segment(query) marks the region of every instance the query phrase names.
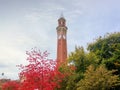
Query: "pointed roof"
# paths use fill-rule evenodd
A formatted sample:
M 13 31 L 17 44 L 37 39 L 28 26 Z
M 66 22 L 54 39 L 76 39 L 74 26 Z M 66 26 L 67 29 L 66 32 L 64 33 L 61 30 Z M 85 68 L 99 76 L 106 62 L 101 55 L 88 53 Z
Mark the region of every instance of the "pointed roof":
M 66 21 L 64 17 L 63 13 L 61 13 L 60 18 L 59 17 L 58 22 L 59 20 L 63 20 Z

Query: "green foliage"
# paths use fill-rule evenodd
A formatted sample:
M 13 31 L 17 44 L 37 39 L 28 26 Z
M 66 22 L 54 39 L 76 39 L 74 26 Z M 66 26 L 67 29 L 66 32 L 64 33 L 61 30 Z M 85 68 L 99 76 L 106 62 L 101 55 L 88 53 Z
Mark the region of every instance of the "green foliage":
M 70 64 L 76 65 L 74 66 L 78 69 L 76 69 L 77 72 L 81 71 L 81 72 L 85 71 L 85 67 L 84 64 L 86 59 L 85 52 L 83 48 L 84 47 L 76 47 L 74 52 L 71 52 L 68 59 Z
M 75 76 L 76 72 L 75 74 L 75 66 L 71 65 L 67 65 L 66 63 L 67 62 L 63 63 L 59 66 L 59 71 L 65 75 L 63 76 L 66 76 L 62 81 L 60 84 L 61 87 L 56 89 L 57 90 L 75 90 L 77 89 L 73 89 L 72 86 L 76 85 L 75 84 L 73 81 L 75 77 L 72 76 Z
M 116 71 L 114 70 L 109 71 L 102 65 L 96 68 L 92 65 L 90 65 L 86 71 L 84 75 L 84 79 L 80 80 L 78 84 L 77 83 L 78 87 L 77 90 L 111 90 L 109 89 L 114 88 L 114 86 L 120 85 L 120 82 L 118 81 L 119 79 L 118 75 L 114 75 L 112 74 Z
M 90 53 L 86 53 L 83 47 L 76 47 L 74 52 L 71 52 L 68 59 L 69 63 L 75 66 L 76 68 L 76 73 L 80 72 L 84 73 L 86 69 L 86 67 L 87 67 L 91 64 L 97 65 L 98 60 L 95 54 L 91 52 Z
M 60 68 L 61 72 L 65 73 L 66 72 L 71 72 L 71 75 L 67 77 L 61 82 L 62 88 L 58 89 L 61 90 L 112 90 L 114 87 L 114 90 L 119 90 L 119 85 L 120 87 L 119 81 L 120 67 L 120 33 L 111 33 L 113 34 L 108 34 L 103 37 L 99 37 L 96 41 L 88 45 L 88 48 L 89 52 L 85 52 L 84 48 L 82 47 L 75 47 L 75 51 L 71 52 L 68 58 L 68 64 L 76 67 L 75 71 L 69 71 L 69 67 L 66 67 L 65 69 L 64 65 Z M 118 71 L 115 71 L 116 69 Z M 115 70 L 113 70 L 114 68 Z M 106 66 L 103 66 L 104 65 Z
M 105 64 L 109 70 L 114 69 L 118 69 L 118 73 L 120 70 L 120 32 L 116 33 L 113 33 L 105 35 L 103 38 L 101 37 L 98 38 L 95 42 L 88 45 L 88 49 L 91 53 L 92 52 L 97 56 L 98 60 L 98 64 Z
M 65 67 L 65 65 L 62 65 L 60 69 L 63 73 L 66 72 L 71 72 L 71 75 L 67 77 L 65 77 L 67 78 L 63 80 L 65 81 L 63 81 L 61 86 L 64 86 L 59 90 L 76 90 L 77 86 L 76 86 L 79 81 L 83 78 L 84 74 L 85 71 L 87 67 L 91 64 L 97 65 L 96 62 L 97 64 L 97 59 L 94 53 L 87 53 L 85 52 L 83 47 L 76 47 L 74 52 L 71 52 L 68 58 L 68 60 L 69 66 L 73 66 L 75 67 L 75 71 L 74 72 L 68 71 L 70 70 L 69 67 Z

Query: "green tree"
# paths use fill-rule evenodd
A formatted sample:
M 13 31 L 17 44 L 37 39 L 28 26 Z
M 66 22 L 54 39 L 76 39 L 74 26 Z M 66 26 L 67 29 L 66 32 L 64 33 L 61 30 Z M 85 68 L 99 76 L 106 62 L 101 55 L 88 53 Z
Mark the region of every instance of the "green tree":
M 98 40 L 97 38 L 95 42 L 89 44 L 87 49 L 91 52 L 92 52 L 97 56 L 98 60 L 98 64 L 105 64 L 106 66 L 109 70 L 116 69 L 119 71 L 116 73 L 120 74 L 120 32 L 116 33 L 113 33 L 109 34 L 109 33 L 104 36 L 105 37 L 99 37 Z
M 65 88 L 60 89 L 63 90 L 76 90 L 77 86 L 76 86 L 79 81 L 83 78 L 84 73 L 86 69 L 86 67 L 87 67 L 91 64 L 97 65 L 96 64 L 97 60 L 95 54 L 93 53 L 86 53 L 83 47 L 75 47 L 75 51 L 71 52 L 68 58 L 68 62 L 69 66 L 74 66 L 75 67 L 75 71 L 74 72 L 73 71 L 71 75 L 64 80 L 64 82 L 62 82 L 62 83 L 64 87 Z M 66 70 L 66 69 L 62 67 L 63 71 L 64 69 L 66 73 L 68 70 Z
M 89 53 L 85 52 L 84 48 L 82 47 L 75 47 L 75 51 L 71 52 L 68 58 L 68 62 L 76 67 L 76 73 L 80 72 L 84 73 L 86 69 L 86 67 L 87 67 L 91 64 L 97 65 L 98 60 L 97 59 L 96 55 L 92 52 Z
M 65 63 L 61 63 L 59 67 L 59 70 L 65 77 L 60 84 L 61 87 L 60 88 L 56 88 L 56 90 L 77 90 L 72 87 L 72 85 L 73 87 L 75 83 L 73 81 L 75 80 L 72 80 L 76 77 L 72 77 L 76 75 L 75 70 L 76 69 L 75 66 L 66 64 L 66 61 Z
M 86 54 L 83 47 L 75 47 L 75 51 L 70 53 L 69 57 L 68 58 L 69 63 L 74 65 L 76 68 L 76 72 L 81 72 L 79 71 L 84 72 L 85 70 L 85 68 L 86 56 L 85 57 Z
M 114 70 L 110 70 L 112 71 L 107 70 L 103 65 L 100 65 L 100 66 L 96 68 L 92 65 L 90 65 L 86 71 L 84 75 L 84 79 L 80 80 L 77 85 L 78 86 L 77 90 L 110 90 L 116 86 L 120 84 L 119 78 L 118 75 L 114 75 L 112 74 L 116 71 Z

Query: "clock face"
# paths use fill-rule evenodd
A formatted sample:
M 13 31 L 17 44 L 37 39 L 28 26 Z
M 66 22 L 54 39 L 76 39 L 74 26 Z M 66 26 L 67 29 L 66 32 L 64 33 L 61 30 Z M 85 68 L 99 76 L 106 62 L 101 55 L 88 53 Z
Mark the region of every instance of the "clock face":
M 59 39 L 63 36 L 59 35 L 58 39 Z
M 63 38 L 66 39 L 66 38 L 63 34 Z
M 61 23 L 60 21 L 61 25 L 63 24 L 62 20 Z

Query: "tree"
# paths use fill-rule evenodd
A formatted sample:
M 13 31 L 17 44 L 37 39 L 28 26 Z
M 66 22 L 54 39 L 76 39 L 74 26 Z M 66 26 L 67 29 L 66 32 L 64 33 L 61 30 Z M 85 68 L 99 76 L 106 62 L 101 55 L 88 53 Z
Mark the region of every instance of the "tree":
M 97 64 L 97 58 L 95 54 L 91 52 L 89 53 L 85 52 L 84 48 L 82 47 L 75 47 L 75 51 L 71 52 L 68 58 L 68 62 L 76 67 L 76 72 L 85 72 L 86 68 L 87 67 L 91 64 L 95 64 L 93 65 Z
M 59 71 L 63 74 L 64 74 L 65 77 L 64 78 L 60 84 L 61 87 L 55 90 L 74 90 L 73 86 L 74 86 L 75 83 L 73 81 L 73 77 L 76 73 L 75 74 L 76 67 L 73 65 L 68 65 L 67 62 L 65 62 L 61 63 L 61 65 L 59 67 Z
M 83 47 L 75 47 L 75 51 L 71 52 L 68 58 L 68 62 L 76 67 L 76 72 L 84 72 L 85 70 L 86 56 L 86 54 Z
M 79 81 L 83 78 L 84 74 L 84 72 L 85 72 L 87 67 L 91 64 L 97 65 L 96 64 L 96 60 L 95 62 L 96 58 L 94 53 L 87 53 L 85 52 L 83 47 L 75 47 L 75 51 L 71 52 L 68 58 L 68 63 L 69 65 L 74 67 L 75 69 L 76 70 L 72 71 L 72 74 L 65 79 L 64 82 L 62 82 L 64 86 L 65 87 L 61 89 L 64 90 L 76 90 L 77 86 L 76 86 Z
M 97 39 L 96 40 L 96 41 L 88 45 L 88 50 L 96 55 L 98 59 L 98 64 L 105 64 L 106 66 L 109 70 L 116 69 L 119 71 L 116 73 L 120 74 L 120 32 L 116 33 L 113 33 L 109 34 L 109 33 L 104 36 L 105 37 L 100 37 Z
M 9 81 L 5 82 L 2 86 L 2 90 L 20 90 L 18 89 L 19 87 L 19 83 L 16 81 Z
M 23 65 L 19 65 L 19 66 L 21 70 L 20 75 L 21 79 L 21 83 L 20 90 L 32 90 L 36 89 L 41 90 L 54 90 L 56 88 L 60 88 L 60 85 L 59 84 L 65 76 L 63 76 L 65 75 L 61 73 L 58 69 L 56 61 L 52 60 L 49 60 L 48 57 L 49 53 L 46 51 L 42 53 L 41 54 L 40 50 L 34 49 L 31 51 L 26 53 L 28 56 L 27 61 L 28 59 L 29 64 L 25 66 Z
M 115 87 L 115 86 L 120 85 L 119 76 L 118 75 L 114 75 L 112 74 L 116 71 L 114 70 L 110 70 L 112 71 L 107 70 L 103 65 L 100 65 L 100 66 L 96 68 L 92 65 L 90 65 L 86 71 L 84 75 L 84 79 L 80 80 L 77 85 L 78 86 L 77 90 L 110 90 Z
M 83 74 L 85 71 L 86 66 L 85 68 L 86 65 L 85 62 L 86 64 L 86 54 L 83 47 L 75 47 L 75 51 L 71 52 L 68 58 L 68 61 L 69 65 L 72 65 L 76 68 L 73 74 L 69 77 L 67 77 L 67 79 L 65 83 L 66 83 L 66 86 L 64 90 L 76 90 L 76 86 L 77 82 L 83 78 Z

